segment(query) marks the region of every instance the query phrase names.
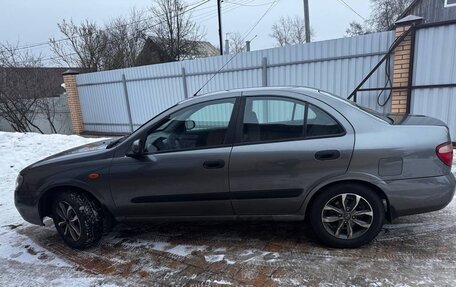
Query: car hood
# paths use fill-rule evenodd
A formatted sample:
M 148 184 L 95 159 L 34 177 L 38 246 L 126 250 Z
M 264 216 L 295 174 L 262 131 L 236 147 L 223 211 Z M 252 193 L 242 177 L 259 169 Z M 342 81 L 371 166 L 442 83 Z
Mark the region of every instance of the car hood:
M 46 158 L 46 159 L 50 159 L 68 155 L 77 154 L 95 151 L 100 150 L 105 150 L 108 145 L 113 141 L 117 139 L 115 138 L 111 139 L 103 140 L 87 144 L 73 148 L 64 151 L 51 156 Z
M 76 162 L 80 162 L 86 160 L 90 160 L 106 156 L 109 156 L 112 152 L 106 147 L 112 142 L 118 138 L 113 138 L 99 141 L 80 146 L 52 155 L 32 164 L 25 168 L 21 173 L 23 173 L 32 168 L 33 168 L 50 164 L 56 164 Z

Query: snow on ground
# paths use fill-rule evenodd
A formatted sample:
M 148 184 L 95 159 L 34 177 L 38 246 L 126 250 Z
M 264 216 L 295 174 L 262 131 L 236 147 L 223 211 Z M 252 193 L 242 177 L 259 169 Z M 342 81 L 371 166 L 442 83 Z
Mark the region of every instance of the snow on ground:
M 25 167 L 37 161 L 56 153 L 81 145 L 100 140 L 101 139 L 85 138 L 78 136 L 56 135 L 43 135 L 35 133 L 18 133 L 0 132 L 0 218 L 0 262 L 15 262 L 11 264 L 22 264 L 34 266 L 39 265 L 47 265 L 57 267 L 66 267 L 64 272 L 60 270 L 62 278 L 56 273 L 56 284 L 59 285 L 60 280 L 67 280 L 73 277 L 81 277 L 80 273 L 73 270 L 72 266 L 67 263 L 63 260 L 52 254 L 23 235 L 16 233 L 15 229 L 20 226 L 26 226 L 30 224 L 24 222 L 14 206 L 14 191 L 17 174 Z M 22 281 L 16 282 L 10 280 L 16 276 L 0 267 L 0 283 L 8 283 L 14 285 L 24 282 L 28 285 L 41 285 L 46 284 L 47 280 L 27 281 Z M 73 284 L 90 285 L 94 280 L 83 278 L 87 276 L 82 276 L 81 281 L 75 280 Z M 23 278 L 17 277 L 19 280 L 23 280 L 29 276 L 25 275 Z
M 85 138 L 79 136 L 55 135 L 43 135 L 35 133 L 18 133 L 0 132 L 0 154 L 1 158 L 0 165 L 0 174 L 1 178 L 0 185 L 0 204 L 2 212 L 0 219 L 0 226 L 9 225 L 16 225 L 24 222 L 16 210 L 13 203 L 13 193 L 17 176 L 20 171 L 27 166 L 37 161 L 56 153 L 81 145 L 100 140 L 101 139 Z

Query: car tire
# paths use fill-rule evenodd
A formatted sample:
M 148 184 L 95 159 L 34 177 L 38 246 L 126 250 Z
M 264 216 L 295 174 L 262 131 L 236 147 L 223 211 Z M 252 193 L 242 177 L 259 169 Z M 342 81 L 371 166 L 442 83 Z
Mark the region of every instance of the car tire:
M 83 193 L 70 191 L 57 193 L 52 205 L 52 215 L 55 226 L 59 234 L 67 245 L 76 249 L 85 249 L 96 245 L 100 240 L 103 234 L 103 212 L 100 206 L 93 200 Z
M 359 184 L 346 183 L 332 186 L 320 192 L 313 202 L 309 213 L 310 223 L 315 234 L 323 243 L 331 247 L 340 248 L 354 248 L 359 247 L 368 243 L 378 235 L 385 221 L 385 208 L 380 197 L 376 193 L 373 189 Z

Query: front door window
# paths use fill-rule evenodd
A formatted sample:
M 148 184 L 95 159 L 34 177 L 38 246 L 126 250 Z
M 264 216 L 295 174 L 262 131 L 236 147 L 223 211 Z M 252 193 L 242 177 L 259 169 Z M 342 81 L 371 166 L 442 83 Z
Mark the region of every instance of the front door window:
M 169 151 L 189 150 L 194 149 L 201 148 L 222 146 L 226 144 L 226 137 L 233 110 L 235 99 L 231 99 L 217 100 L 191 106 L 183 109 L 172 114 L 162 122 L 162 124 L 149 132 L 145 140 L 144 149 L 144 153 L 151 153 Z

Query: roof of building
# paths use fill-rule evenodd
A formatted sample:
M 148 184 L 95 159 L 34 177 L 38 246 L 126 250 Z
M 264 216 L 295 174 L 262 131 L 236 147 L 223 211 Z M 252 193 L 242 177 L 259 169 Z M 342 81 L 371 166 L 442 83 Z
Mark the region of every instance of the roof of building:
M 10 68 L 0 68 L 0 73 L 9 73 L 9 75 L 5 78 L 13 82 L 17 85 L 27 85 L 33 83 L 43 83 L 43 91 L 45 91 L 45 94 L 40 94 L 38 93 L 40 97 L 54 97 L 63 94 L 66 90 L 62 87 L 63 81 L 64 83 L 62 73 L 68 70 L 68 68 L 60 67 L 14 67 Z
M 220 54 L 219 50 L 210 43 L 211 42 L 205 41 L 200 41 L 199 44 L 200 53 L 209 56 L 215 56 Z
M 163 47 L 156 42 L 158 41 L 154 41 L 154 37 L 149 37 L 144 45 L 144 46 L 137 59 L 137 64 L 142 65 L 162 63 L 172 61 L 175 59 L 168 59 L 166 54 L 163 50 Z M 198 53 L 197 53 L 199 57 L 206 57 L 219 55 L 219 50 L 213 46 L 210 42 L 206 41 L 198 41 L 197 44 Z
M 425 18 L 418 16 L 413 15 L 409 15 L 403 18 L 398 18 L 400 19 L 396 21 L 395 24 L 401 24 L 411 22 L 421 21 Z

